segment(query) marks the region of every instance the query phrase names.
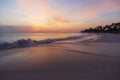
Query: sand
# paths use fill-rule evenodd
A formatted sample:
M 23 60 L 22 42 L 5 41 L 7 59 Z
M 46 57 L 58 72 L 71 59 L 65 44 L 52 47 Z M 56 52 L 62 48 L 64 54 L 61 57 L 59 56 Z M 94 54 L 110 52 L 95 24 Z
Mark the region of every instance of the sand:
M 120 41 L 119 43 L 120 38 L 118 36 L 120 35 L 117 35 L 117 39 L 116 40 L 116 35 L 110 34 L 97 34 L 97 37 L 93 36 L 94 37 L 88 37 L 83 40 L 80 39 L 57 42 L 50 44 L 41 45 L 33 47 L 17 49 L 14 49 L 0 52 L 0 80 L 120 80 L 120 75 L 119 77 L 120 71 Z

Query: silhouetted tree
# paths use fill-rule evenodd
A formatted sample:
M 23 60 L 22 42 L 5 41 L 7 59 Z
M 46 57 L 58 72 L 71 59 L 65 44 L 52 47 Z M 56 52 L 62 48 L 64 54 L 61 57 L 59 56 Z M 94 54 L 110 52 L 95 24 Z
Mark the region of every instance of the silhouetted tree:
M 111 25 L 107 25 L 103 27 L 102 26 L 98 26 L 94 28 L 91 28 L 83 30 L 82 32 L 95 33 L 118 33 L 116 34 L 120 33 L 120 22 L 118 23 L 112 23 Z

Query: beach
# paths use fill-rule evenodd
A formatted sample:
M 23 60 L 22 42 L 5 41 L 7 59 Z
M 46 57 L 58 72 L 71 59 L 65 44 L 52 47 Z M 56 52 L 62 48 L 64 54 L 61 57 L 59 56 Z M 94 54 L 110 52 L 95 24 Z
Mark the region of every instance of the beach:
M 88 36 L 78 39 L 80 38 L 74 39 L 69 39 L 60 41 L 52 42 L 54 43 L 40 45 L 22 48 L 10 49 L 11 50 L 0 51 L 0 79 L 3 80 L 51 80 L 120 80 L 120 75 L 119 77 L 120 71 L 120 35 L 112 34 L 96 34 L 94 35 Z

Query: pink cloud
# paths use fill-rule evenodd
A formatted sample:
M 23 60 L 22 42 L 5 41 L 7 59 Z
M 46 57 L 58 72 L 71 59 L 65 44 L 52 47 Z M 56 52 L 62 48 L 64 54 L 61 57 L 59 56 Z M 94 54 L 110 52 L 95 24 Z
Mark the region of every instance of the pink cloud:
M 87 7 L 82 10 L 77 10 L 75 14 L 78 16 L 82 17 L 80 18 L 85 18 L 90 19 L 88 18 L 93 18 L 100 15 L 101 14 L 109 12 L 117 11 L 120 10 L 120 0 L 101 0 L 99 4 L 95 4 L 91 6 Z

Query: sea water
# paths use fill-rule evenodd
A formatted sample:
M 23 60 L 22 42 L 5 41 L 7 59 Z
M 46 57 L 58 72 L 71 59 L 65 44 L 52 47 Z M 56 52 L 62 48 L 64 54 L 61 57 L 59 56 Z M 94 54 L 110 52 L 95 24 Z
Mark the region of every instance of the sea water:
M 12 42 L 23 39 L 27 39 L 38 40 L 36 41 L 40 40 L 51 39 L 61 38 L 64 38 L 72 36 L 82 36 L 86 34 L 80 33 L 0 33 L 0 42 Z

